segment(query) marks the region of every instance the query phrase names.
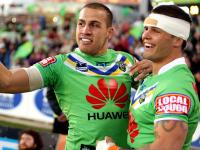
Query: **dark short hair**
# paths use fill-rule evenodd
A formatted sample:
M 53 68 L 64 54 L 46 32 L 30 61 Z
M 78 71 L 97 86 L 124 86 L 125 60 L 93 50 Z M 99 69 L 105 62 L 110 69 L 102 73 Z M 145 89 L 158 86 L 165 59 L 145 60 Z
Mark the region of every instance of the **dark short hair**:
M 192 22 L 192 20 L 189 14 L 187 14 L 184 10 L 179 7 L 175 5 L 160 5 L 156 7 L 152 10 L 152 13 L 160 14 L 176 18 L 183 20 L 191 24 Z M 186 45 L 186 42 L 185 39 L 182 45 L 182 49 L 184 49 Z
M 41 150 L 43 148 L 43 144 L 42 139 L 39 133 L 35 131 L 31 130 L 25 130 L 21 132 L 19 138 L 20 141 L 22 135 L 25 134 L 27 134 L 33 137 L 34 141 L 34 144 L 36 144 L 36 148 L 34 149 L 38 150 Z
M 107 19 L 106 23 L 108 27 L 112 26 L 113 19 L 113 15 L 111 10 L 106 6 L 103 4 L 95 2 L 91 2 L 93 3 L 88 3 L 81 8 L 81 10 L 85 8 L 89 8 L 94 9 L 101 10 L 105 11 L 107 15 Z

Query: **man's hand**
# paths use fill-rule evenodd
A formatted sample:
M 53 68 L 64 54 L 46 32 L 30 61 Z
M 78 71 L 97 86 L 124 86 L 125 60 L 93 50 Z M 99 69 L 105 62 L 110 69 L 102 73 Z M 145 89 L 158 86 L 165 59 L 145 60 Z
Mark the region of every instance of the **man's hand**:
M 138 81 L 145 78 L 145 76 L 152 72 L 153 68 L 152 66 L 152 62 L 150 60 L 144 59 L 141 61 L 136 62 L 136 64 L 130 68 L 130 73 L 131 77 L 134 73 L 138 72 L 139 74 L 134 80 L 134 81 Z
M 57 119 L 59 122 L 64 122 L 68 119 L 66 117 L 62 112 L 61 115 L 58 116 Z
M 96 150 L 118 150 L 119 148 L 120 147 L 116 146 L 111 137 L 106 136 L 104 139 L 105 140 L 97 141 L 96 148 Z

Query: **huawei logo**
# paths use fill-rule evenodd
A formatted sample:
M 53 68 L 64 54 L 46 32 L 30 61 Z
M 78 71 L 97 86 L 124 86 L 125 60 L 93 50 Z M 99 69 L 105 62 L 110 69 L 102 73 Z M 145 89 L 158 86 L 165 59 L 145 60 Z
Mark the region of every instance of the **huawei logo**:
M 133 117 L 129 111 L 129 120 L 128 129 L 128 133 L 130 137 L 131 142 L 133 143 L 136 136 L 137 137 L 139 133 L 137 122 L 136 124 L 134 117 L 133 119 Z
M 91 94 L 86 96 L 87 101 L 91 104 L 93 108 L 98 109 L 100 109 L 105 106 L 108 101 L 113 101 L 115 105 L 121 108 L 123 108 L 126 104 L 127 99 L 128 101 L 128 95 L 126 87 L 123 82 L 120 87 L 115 79 L 109 79 L 109 81 L 107 82 L 103 79 L 99 79 L 97 85 L 97 87 L 93 85 L 93 84 L 89 86 L 89 93 Z

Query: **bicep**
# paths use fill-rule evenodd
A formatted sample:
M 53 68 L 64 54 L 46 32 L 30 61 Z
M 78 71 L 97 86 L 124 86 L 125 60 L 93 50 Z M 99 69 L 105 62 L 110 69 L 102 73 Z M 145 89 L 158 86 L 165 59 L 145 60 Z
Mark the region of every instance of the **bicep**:
M 157 147 L 157 146 L 162 147 L 163 145 L 163 149 L 177 150 L 181 150 L 184 144 L 188 130 L 188 125 L 184 121 L 178 120 L 161 120 L 163 121 L 159 121 L 155 122 L 154 126 L 155 136 L 155 140 L 153 144 L 151 145 L 153 146 L 152 149 L 155 149 L 153 148 L 154 146 Z
M 1 87 L 0 92 L 5 93 L 12 93 L 25 92 L 29 91 L 30 87 L 29 89 L 29 81 L 28 76 L 25 70 L 21 68 L 16 68 L 18 69 L 14 69 L 10 70 L 9 76 L 6 81 L 6 85 L 5 83 L 3 87 Z
M 33 91 L 33 90 L 38 89 L 43 87 L 43 81 L 41 75 L 38 70 L 34 67 L 30 67 L 28 68 L 21 68 L 10 70 L 11 74 L 10 72 L 8 83 L 8 84 L 0 89 L 0 92 L 7 93 L 17 93 Z

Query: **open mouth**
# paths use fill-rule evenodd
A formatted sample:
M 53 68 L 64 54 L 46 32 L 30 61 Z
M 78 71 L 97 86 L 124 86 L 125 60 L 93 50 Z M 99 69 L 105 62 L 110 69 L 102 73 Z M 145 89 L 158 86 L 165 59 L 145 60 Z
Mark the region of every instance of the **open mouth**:
M 92 42 L 92 40 L 87 38 L 80 38 L 80 41 L 84 44 L 91 44 Z
M 153 44 L 147 43 L 145 43 L 144 46 L 146 48 L 153 48 L 154 47 Z

